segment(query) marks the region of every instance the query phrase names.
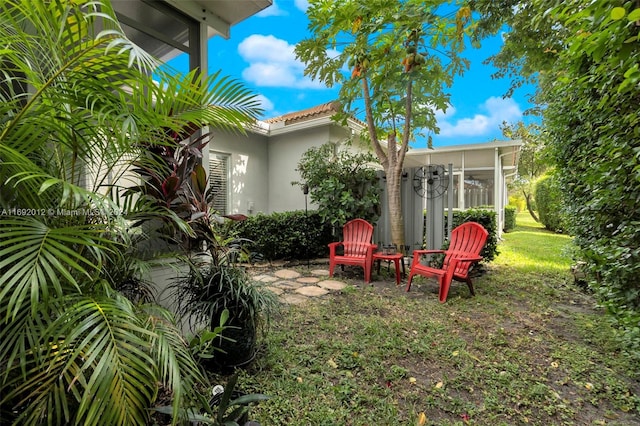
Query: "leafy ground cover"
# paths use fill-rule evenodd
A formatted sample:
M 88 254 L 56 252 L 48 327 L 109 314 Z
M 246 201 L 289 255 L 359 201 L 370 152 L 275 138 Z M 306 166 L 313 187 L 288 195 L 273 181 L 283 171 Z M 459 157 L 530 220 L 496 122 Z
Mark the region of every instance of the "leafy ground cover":
M 410 294 L 395 285 L 392 277 L 364 287 L 358 275 L 343 292 L 315 302 L 289 308 L 274 320 L 261 357 L 248 369 L 241 372 L 240 383 L 244 391 L 269 394 L 273 398 L 252 408 L 252 416 L 263 425 L 324 425 L 640 425 L 640 385 L 638 368 L 617 348 L 612 331 L 593 299 L 575 286 L 570 271 L 570 237 L 544 231 L 527 216 L 519 215 L 517 229 L 505 235 L 497 257 L 475 281 L 477 297 L 471 297 L 465 284 L 453 284 L 447 304 L 438 304 L 435 283 L 421 278 L 415 281 Z

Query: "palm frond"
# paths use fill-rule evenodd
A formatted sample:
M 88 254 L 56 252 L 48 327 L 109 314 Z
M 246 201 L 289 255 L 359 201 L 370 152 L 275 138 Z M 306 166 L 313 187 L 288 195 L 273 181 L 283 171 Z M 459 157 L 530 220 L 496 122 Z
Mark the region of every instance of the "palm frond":
M 8 307 L 7 314 L 15 316 L 26 302 L 30 304 L 34 312 L 41 302 L 46 302 L 51 292 L 59 297 L 69 291 L 81 292 L 78 276 L 90 278 L 95 271 L 99 269 L 103 261 L 103 250 L 108 250 L 112 244 L 102 235 L 105 230 L 95 224 L 63 227 L 50 227 L 40 218 L 28 216 L 4 217 L 1 223 L 0 242 L 0 280 L 3 284 L 0 294 L 0 303 Z
M 144 424 L 148 419 L 148 409 L 155 398 L 157 391 L 158 368 L 148 348 L 153 332 L 145 328 L 145 322 L 140 319 L 131 303 L 115 292 L 94 297 L 78 296 L 60 298 L 50 305 L 58 316 L 42 332 L 40 343 L 43 353 L 38 355 L 38 362 L 30 363 L 26 373 L 14 378 L 8 387 L 12 389 L 2 401 L 17 401 L 17 405 L 24 411 L 16 420 L 31 425 L 43 421 L 53 423 L 66 411 L 73 417 L 63 421 L 75 424 L 96 425 L 119 425 Z M 58 410 L 72 405 L 75 410 Z M 34 356 L 36 346 L 30 350 Z
M 164 84 L 155 86 L 155 90 L 145 95 L 152 98 L 155 112 L 167 116 L 174 120 L 173 126 L 180 130 L 189 125 L 196 124 L 200 127 L 209 126 L 213 128 L 234 131 L 240 131 L 252 124 L 262 112 L 258 98 L 247 89 L 241 82 L 222 75 L 219 71 L 205 78 L 200 77 L 194 72 L 178 77 L 162 74 L 158 74 Z M 148 97 L 146 103 L 152 102 Z M 142 96 L 141 91 L 136 92 Z
M 207 379 L 202 373 L 199 366 L 189 350 L 186 342 L 181 335 L 175 324 L 175 319 L 169 311 L 157 305 L 148 305 L 142 308 L 148 314 L 147 327 L 156 333 L 150 343 L 150 350 L 153 357 L 158 362 L 160 379 L 172 392 L 173 400 L 173 417 L 177 418 L 180 407 L 188 406 L 187 395 L 193 395 L 196 384 L 207 383 Z

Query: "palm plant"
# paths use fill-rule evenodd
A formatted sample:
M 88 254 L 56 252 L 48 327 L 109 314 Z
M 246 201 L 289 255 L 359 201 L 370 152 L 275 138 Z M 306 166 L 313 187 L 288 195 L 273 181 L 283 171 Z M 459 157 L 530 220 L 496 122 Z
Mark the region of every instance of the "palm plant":
M 238 83 L 216 75 L 202 79 L 195 72 L 185 76 L 170 76 L 157 70 L 159 63 L 127 39 L 108 0 L 59 0 L 55 1 L 5 0 L 0 3 L 0 208 L 0 365 L 0 419 L 13 424 L 144 424 L 158 392 L 158 382 L 172 390 L 175 419 L 202 377 L 170 313 L 154 304 L 136 305 L 114 289 L 115 265 L 123 258 L 132 225 L 140 235 L 149 231 L 139 225 L 153 218 L 169 221 L 188 234 L 190 226 L 169 209 L 141 197 L 123 198 L 131 163 L 150 160 L 145 151 L 150 145 L 174 144 L 171 134 L 180 134 L 190 126 L 236 129 L 253 120 L 259 112 L 255 98 Z

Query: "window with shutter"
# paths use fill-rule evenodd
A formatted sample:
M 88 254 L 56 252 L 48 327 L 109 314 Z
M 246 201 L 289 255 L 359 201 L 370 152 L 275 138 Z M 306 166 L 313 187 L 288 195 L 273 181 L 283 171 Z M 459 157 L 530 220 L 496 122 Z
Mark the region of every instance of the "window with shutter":
M 212 205 L 217 212 L 222 215 L 227 214 L 228 197 L 229 187 L 229 155 L 227 154 L 211 153 L 210 158 L 209 176 L 210 190 L 213 196 Z

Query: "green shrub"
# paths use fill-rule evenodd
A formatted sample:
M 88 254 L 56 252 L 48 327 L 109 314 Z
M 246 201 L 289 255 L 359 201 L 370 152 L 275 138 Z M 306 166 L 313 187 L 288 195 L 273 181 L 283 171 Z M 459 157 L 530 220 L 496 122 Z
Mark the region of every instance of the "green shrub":
M 250 241 L 246 246 L 251 252 L 254 259 L 272 260 L 281 259 L 302 259 L 328 256 L 328 243 L 334 241 L 330 224 L 324 221 L 319 213 L 314 210 L 307 213 L 300 211 L 254 215 L 243 221 L 233 223 L 234 229 L 239 237 Z M 455 211 L 453 217 L 453 227 L 468 221 L 476 221 L 485 227 L 489 233 L 487 243 L 481 254 L 485 261 L 492 261 L 498 253 L 497 246 L 497 237 L 496 214 L 494 210 L 476 209 L 471 209 L 464 211 Z
M 495 259 L 498 254 L 497 243 L 497 230 L 496 213 L 494 210 L 484 209 L 469 209 L 462 211 L 453 211 L 453 218 L 452 229 L 466 222 L 473 221 L 479 223 L 488 231 L 489 235 L 485 246 L 481 253 L 484 262 L 489 262 Z M 445 214 L 445 228 L 447 225 L 447 217 Z
M 510 205 L 504 206 L 504 233 L 514 229 L 516 226 L 516 221 L 517 207 Z
M 515 194 L 517 195 L 510 195 L 508 201 L 509 199 L 508 205 L 516 208 L 518 212 L 522 211 L 526 209 L 526 201 L 523 195 L 519 194 Z
M 361 218 L 375 224 L 380 215 L 380 195 L 382 191 L 377 173 L 371 165 L 378 162 L 376 157 L 370 153 L 354 153 L 344 148 L 340 149 L 333 143 L 326 143 L 319 147 L 311 148 L 304 153 L 296 169 L 300 173 L 301 181 L 291 183 L 302 188 L 308 188 L 310 200 L 318 206 L 317 211 L 324 221 L 330 223 L 339 233 L 345 223 L 355 218 Z
M 534 192 L 534 196 L 536 200 L 537 209 L 540 221 L 547 229 L 556 232 L 562 232 L 567 230 L 567 226 L 566 213 L 564 213 L 564 206 L 562 192 L 559 182 L 554 174 L 548 174 L 538 179 Z
M 251 240 L 246 247 L 251 251 L 253 256 L 266 260 L 287 259 L 303 259 L 317 257 L 324 257 L 328 255 L 328 249 L 327 244 L 332 241 L 331 225 L 323 221 L 318 211 L 294 211 L 288 212 L 254 215 L 244 221 L 235 223 L 235 228 L 238 232 L 239 237 Z

